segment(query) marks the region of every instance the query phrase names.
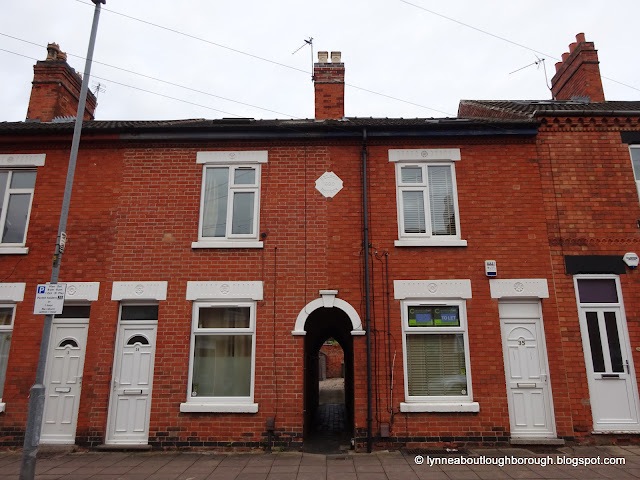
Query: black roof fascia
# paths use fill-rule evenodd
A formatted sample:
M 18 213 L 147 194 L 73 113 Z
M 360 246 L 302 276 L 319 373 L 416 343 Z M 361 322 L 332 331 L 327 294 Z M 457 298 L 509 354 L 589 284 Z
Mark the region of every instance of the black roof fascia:
M 122 140 L 200 140 L 242 139 L 251 140 L 274 139 L 320 139 L 361 138 L 363 130 L 366 129 L 368 138 L 427 137 L 491 136 L 537 136 L 539 122 L 528 122 L 522 125 L 466 125 L 462 128 L 432 128 L 408 127 L 382 128 L 375 126 L 342 126 L 307 129 L 306 128 L 280 127 L 265 129 L 195 129 L 188 131 L 171 131 L 157 132 L 149 131 L 137 133 L 121 133 L 118 137 Z
M 260 125 L 260 121 L 244 122 L 206 122 L 191 124 L 155 125 L 151 124 L 137 125 L 95 121 L 86 123 L 83 127 L 83 133 L 90 135 L 115 135 L 122 140 L 177 140 L 240 139 L 280 139 L 360 138 L 365 128 L 369 138 L 483 136 L 536 136 L 541 122 L 536 119 L 509 121 L 493 121 L 462 119 L 431 120 L 427 119 L 360 119 L 356 118 L 343 121 L 338 120 L 301 122 L 277 121 L 267 121 Z M 0 135 L 18 137 L 63 135 L 73 133 L 72 124 L 31 123 L 19 122 L 4 124 L 0 122 Z

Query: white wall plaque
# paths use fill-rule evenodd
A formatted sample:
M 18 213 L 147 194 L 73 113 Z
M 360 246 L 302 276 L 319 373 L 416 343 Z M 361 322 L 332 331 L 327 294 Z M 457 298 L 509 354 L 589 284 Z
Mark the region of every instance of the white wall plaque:
M 128 300 L 156 300 L 154 301 L 166 300 L 167 288 L 167 281 L 158 281 L 156 282 L 113 282 L 112 295 L 111 299 L 115 301 Z
M 343 188 L 343 182 L 335 173 L 331 172 L 325 172 L 322 176 L 317 179 L 315 183 L 317 190 L 323 195 L 328 198 L 333 197 Z
M 246 299 L 253 300 L 263 300 L 263 282 L 259 281 L 239 282 L 209 281 L 198 282 L 196 281 L 189 281 L 187 285 L 186 300 L 206 300 L 210 299 L 217 300 L 231 299 L 236 300 Z

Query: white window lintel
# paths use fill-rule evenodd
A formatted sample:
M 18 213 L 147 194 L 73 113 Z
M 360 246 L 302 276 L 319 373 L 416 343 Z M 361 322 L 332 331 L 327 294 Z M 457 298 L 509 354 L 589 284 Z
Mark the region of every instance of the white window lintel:
M 457 280 L 394 280 L 394 298 L 399 300 L 408 299 L 445 299 L 449 298 L 454 299 L 468 299 L 472 297 L 471 286 L 471 281 L 468 279 L 461 279 Z
M 23 301 L 25 291 L 26 283 L 0 283 L 0 302 L 9 302 L 14 303 Z
M 44 166 L 46 154 L 42 153 L 43 154 L 0 154 L 0 167 L 33 167 Z
M 240 300 L 244 299 L 257 301 L 258 300 L 263 300 L 263 281 L 253 281 L 243 282 L 231 281 L 227 282 L 223 281 L 188 281 L 187 286 L 186 299 L 194 301 L 201 300 Z
M 267 163 L 268 159 L 268 151 L 264 150 L 265 151 L 203 151 L 197 152 L 196 159 L 196 164 L 231 164 L 254 163 Z
M 461 159 L 460 149 L 454 148 L 448 149 L 389 149 L 389 162 L 417 162 L 460 161 Z
M 490 286 L 491 298 L 520 297 L 549 298 L 548 284 L 546 279 L 489 279 Z
M 66 284 L 66 288 L 65 301 L 97 301 L 98 298 L 100 282 L 59 282 Z
M 144 281 L 140 282 L 113 282 L 112 295 L 112 301 L 133 300 L 153 300 L 157 301 L 166 300 L 167 288 L 168 281 L 147 282 Z

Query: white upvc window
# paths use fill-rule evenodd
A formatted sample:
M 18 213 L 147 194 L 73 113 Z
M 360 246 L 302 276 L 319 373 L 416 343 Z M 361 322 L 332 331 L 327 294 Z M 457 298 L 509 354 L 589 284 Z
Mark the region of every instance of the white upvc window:
M 466 317 L 466 302 L 462 300 L 425 300 L 413 299 L 401 301 L 402 315 L 405 388 L 405 403 L 401 403 L 401 410 L 407 412 L 447 412 L 462 411 L 475 412 L 479 410 L 478 404 L 473 402 L 470 368 L 469 347 Z
M 640 199 L 640 145 L 631 145 L 630 148 L 630 152 L 634 174 L 637 190 Z
M 194 302 L 192 327 L 187 401 L 181 405 L 181 412 L 222 412 L 255 413 L 258 409 L 254 401 L 256 303 L 252 301 L 240 302 Z
M 203 164 L 203 170 L 198 241 L 192 244 L 192 248 L 261 248 L 263 243 L 259 239 L 259 228 L 261 164 L 267 162 L 267 152 L 259 151 L 243 152 L 199 152 L 197 162 Z
M 36 176 L 36 171 L 29 169 L 16 169 L 10 170 L 0 169 L 0 225 L 1 229 L 0 236 L 0 254 L 4 248 L 20 248 L 25 246 Z
M 414 149 L 398 150 L 390 149 L 389 154 L 390 161 L 395 163 L 399 239 L 395 242 L 395 246 L 466 246 L 466 241 L 461 240 L 455 170 L 454 162 L 460 159 L 460 149 Z
M 0 254 L 25 254 L 29 252 L 26 243 L 27 233 L 31 211 L 36 177 L 36 168 L 45 164 L 45 154 L 0 154 Z

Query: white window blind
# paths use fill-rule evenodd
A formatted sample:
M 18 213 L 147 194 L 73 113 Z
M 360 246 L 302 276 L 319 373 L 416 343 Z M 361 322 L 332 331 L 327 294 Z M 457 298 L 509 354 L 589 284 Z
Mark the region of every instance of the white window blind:
M 432 235 L 456 235 L 456 223 L 453 196 L 453 187 L 451 175 L 451 168 L 448 166 L 428 166 L 429 202 L 431 218 Z
M 426 226 L 424 202 L 424 195 L 422 191 L 402 191 L 403 204 L 404 226 L 404 233 L 426 233 Z
M 412 396 L 459 396 L 467 394 L 467 382 L 465 361 L 464 342 L 462 334 L 419 334 L 417 335 L 407 335 L 407 351 L 408 393 Z

